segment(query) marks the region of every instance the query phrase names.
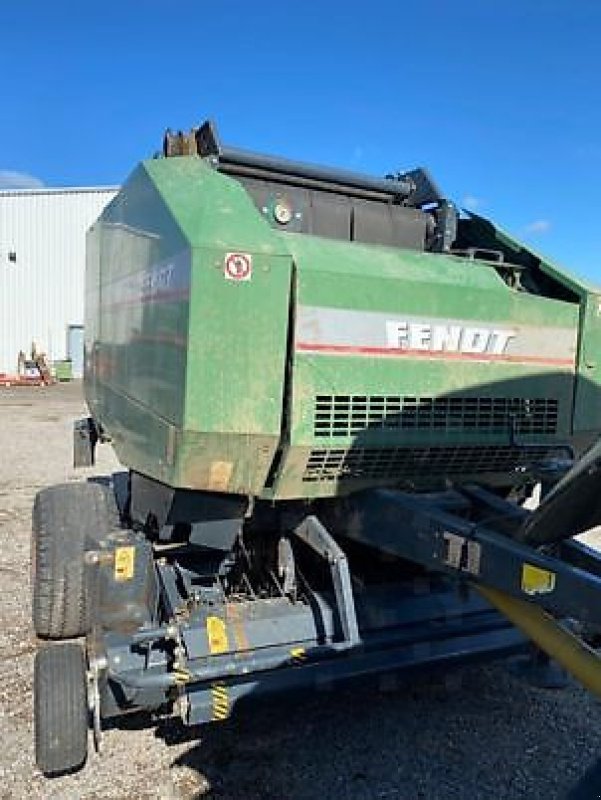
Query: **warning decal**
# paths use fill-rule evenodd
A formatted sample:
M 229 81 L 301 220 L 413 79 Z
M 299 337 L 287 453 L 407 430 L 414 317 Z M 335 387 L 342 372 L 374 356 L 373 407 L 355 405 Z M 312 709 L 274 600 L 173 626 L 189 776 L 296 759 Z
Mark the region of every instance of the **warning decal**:
M 135 554 L 136 550 L 134 546 L 120 546 L 115 549 L 114 558 L 114 580 L 119 582 L 131 580 L 134 576 L 135 570 Z
M 547 594 L 554 591 L 556 582 L 556 577 L 555 573 L 525 562 L 522 567 L 521 587 L 523 592 L 528 595 Z
M 247 281 L 251 280 L 252 274 L 252 255 L 245 253 L 226 253 L 224 263 L 224 275 L 227 280 L 240 281 Z

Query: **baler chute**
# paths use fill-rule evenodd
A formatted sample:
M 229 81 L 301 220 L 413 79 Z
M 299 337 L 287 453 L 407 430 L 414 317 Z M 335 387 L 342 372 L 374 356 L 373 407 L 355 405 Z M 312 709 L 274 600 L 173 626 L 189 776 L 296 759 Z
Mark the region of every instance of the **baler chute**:
M 600 295 L 478 216 L 460 214 L 423 169 L 377 178 L 251 153 L 222 145 L 212 124 L 165 137 L 164 156 L 140 164 L 88 234 L 85 392 L 91 416 L 75 428 L 77 462 L 90 464 L 97 443 L 110 441 L 127 472 L 108 483 L 54 487 L 39 493 L 34 520 L 35 551 L 34 620 L 37 634 L 46 638 L 86 637 L 85 664 L 77 647 L 40 658 L 40 687 L 52 669 L 86 682 L 97 735 L 104 719 L 141 709 L 173 708 L 188 724 L 223 720 L 243 698 L 377 672 L 438 666 L 523 652 L 527 641 L 506 616 L 593 687 L 597 686 L 597 662 L 589 655 L 562 656 L 565 640 L 549 620 L 569 617 L 594 626 L 600 622 L 601 568 L 597 554 L 569 538 L 597 521 L 597 448 L 585 455 L 601 434 Z M 50 774 L 82 765 L 82 729 L 61 725 L 65 698 L 57 697 L 38 714 L 38 764 Z M 533 513 L 521 505 L 539 483 L 548 496 Z M 65 731 L 51 741 L 49 728 Z

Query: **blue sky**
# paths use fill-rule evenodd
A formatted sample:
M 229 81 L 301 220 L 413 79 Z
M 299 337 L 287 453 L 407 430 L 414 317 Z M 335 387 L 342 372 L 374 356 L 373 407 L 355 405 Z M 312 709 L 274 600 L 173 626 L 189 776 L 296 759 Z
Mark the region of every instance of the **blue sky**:
M 249 148 L 379 174 L 425 164 L 451 198 L 489 217 L 556 260 L 601 284 L 601 232 L 597 183 L 601 178 L 601 4 L 598 0 L 410 0 L 359 2 L 352 0 L 236 2 L 229 0 L 177 3 L 154 0 L 105 0 L 101 2 L 6 0 L 0 4 L 0 187 L 39 182 L 52 186 L 119 184 L 138 161 L 159 148 L 165 127 L 186 128 L 212 116 L 226 142 Z

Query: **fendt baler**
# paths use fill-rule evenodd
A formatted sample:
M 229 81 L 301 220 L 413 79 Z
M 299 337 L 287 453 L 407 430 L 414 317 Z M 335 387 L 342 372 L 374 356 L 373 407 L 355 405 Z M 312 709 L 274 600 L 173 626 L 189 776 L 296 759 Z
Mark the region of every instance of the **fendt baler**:
M 528 636 L 597 692 L 601 681 L 595 653 L 555 621 L 570 618 L 591 632 L 601 623 L 601 564 L 594 552 L 571 538 L 599 521 L 601 293 L 558 268 L 478 215 L 458 212 L 423 169 L 380 179 L 223 147 L 211 123 L 185 134 L 166 134 L 163 155 L 139 165 L 87 235 L 85 393 L 91 416 L 75 425 L 75 462 L 91 465 L 96 443 L 110 441 L 127 474 L 42 490 L 34 503 L 34 626 L 40 638 L 86 638 L 41 649 L 36 658 L 36 741 L 38 765 L 49 775 L 79 768 L 87 756 L 88 711 L 98 740 L 103 720 L 139 709 L 176 711 L 189 724 L 226 719 L 241 699 L 375 673 L 508 655 L 524 650 Z M 534 512 L 522 505 L 538 485 L 544 500 Z

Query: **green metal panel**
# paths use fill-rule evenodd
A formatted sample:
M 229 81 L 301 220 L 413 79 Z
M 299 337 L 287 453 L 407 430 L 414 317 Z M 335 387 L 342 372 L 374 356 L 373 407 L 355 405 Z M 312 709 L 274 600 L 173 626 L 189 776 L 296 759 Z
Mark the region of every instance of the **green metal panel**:
M 93 413 L 110 434 L 119 460 L 135 469 L 143 469 L 150 463 L 157 478 L 169 480 L 172 473 L 165 455 L 172 428 L 183 423 L 188 313 L 186 286 L 189 281 L 189 245 L 180 228 L 164 203 L 145 165 L 141 165 L 132 175 L 124 188 L 107 208 L 88 234 L 88 253 L 97 252 L 99 280 L 89 282 L 86 300 L 86 329 L 92 327 L 95 339 L 86 343 L 86 381 L 87 399 Z M 171 286 L 177 273 L 176 291 Z
M 89 341 L 88 400 L 95 416 L 109 432 L 121 462 L 166 483 L 192 488 L 251 493 L 261 490 L 280 437 L 290 291 L 290 257 L 269 225 L 260 217 L 239 183 L 218 175 L 198 158 L 147 161 L 137 169 L 90 234 L 90 280 L 87 308 L 94 341 Z M 250 281 L 235 282 L 224 279 L 225 254 L 240 250 L 252 258 L 253 275 Z M 99 251 L 98 280 L 92 257 Z
M 597 435 L 601 430 L 601 292 L 586 294 L 582 302 L 580 349 L 573 425 L 575 433 L 586 432 L 592 432 Z
M 178 474 L 179 485 L 242 493 L 258 493 L 263 487 L 280 438 L 287 339 L 291 269 L 290 257 L 251 252 L 244 242 L 244 252 L 252 255 L 252 280 L 237 282 L 224 279 L 224 249 L 195 251 L 190 312 L 185 430 L 186 437 Z
M 402 364 L 388 359 L 343 357 L 299 354 L 295 360 L 294 381 L 293 419 L 291 444 L 329 446 L 348 446 L 360 444 L 364 446 L 385 446 L 475 443 L 505 444 L 510 442 L 510 429 L 483 432 L 460 426 L 448 429 L 434 426 L 421 429 L 381 429 L 374 418 L 374 427 L 367 427 L 357 435 L 322 436 L 315 442 L 313 400 L 315 396 L 333 395 L 445 398 L 471 398 L 517 397 L 533 398 L 551 396 L 559 401 L 557 432 L 567 438 L 571 433 L 573 379 L 571 373 L 539 368 L 525 370 L 515 365 L 446 364 L 434 361 L 404 360 Z M 521 434 L 520 441 L 534 441 L 540 439 L 538 434 Z
M 296 315 L 311 308 L 311 317 L 304 330 L 297 329 L 292 388 L 290 442 L 275 491 L 277 497 L 338 492 L 342 486 L 325 482 L 319 485 L 302 484 L 303 470 L 313 451 L 356 451 L 404 447 L 511 445 L 514 437 L 507 418 L 500 425 L 472 424 L 474 405 L 466 404 L 464 424 L 452 424 L 467 397 L 479 403 L 484 399 L 552 399 L 558 406 L 552 435 L 524 428 L 518 437 L 522 443 L 570 439 L 579 306 L 573 303 L 550 300 L 510 289 L 491 266 L 451 257 L 354 244 L 350 247 L 342 243 L 292 235 L 287 238 L 298 274 Z M 383 330 L 388 320 L 405 318 L 482 323 L 505 326 L 535 341 L 534 352 L 511 360 L 490 361 L 453 354 L 414 353 L 410 355 L 368 346 L 377 326 Z M 341 345 L 327 346 L 328 334 L 342 340 L 337 328 L 347 329 L 348 353 L 335 352 Z M 298 352 L 303 336 L 316 338 L 323 352 Z M 397 409 L 404 399 L 414 409 L 424 424 L 412 426 L 415 415 Z M 556 359 L 556 337 L 564 336 L 563 359 Z M 330 417 L 319 404 L 319 399 L 330 403 Z M 429 399 L 437 400 L 437 411 L 428 412 Z M 323 418 L 321 431 L 316 431 L 319 415 Z M 535 345 L 548 349 L 548 359 Z

